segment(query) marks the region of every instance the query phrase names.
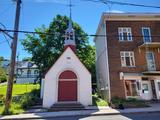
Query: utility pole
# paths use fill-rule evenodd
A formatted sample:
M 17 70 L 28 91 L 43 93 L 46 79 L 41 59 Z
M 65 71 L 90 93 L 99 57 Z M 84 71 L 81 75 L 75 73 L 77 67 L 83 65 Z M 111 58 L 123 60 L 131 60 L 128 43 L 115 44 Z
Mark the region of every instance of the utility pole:
M 20 8 L 21 0 L 13 0 L 16 1 L 16 13 L 15 20 L 14 29 L 15 31 L 13 37 L 13 40 L 11 44 L 11 57 L 10 64 L 9 77 L 7 86 L 7 90 L 5 104 L 5 111 L 4 109 L 5 114 L 9 114 L 9 110 L 12 98 L 12 93 L 14 78 L 15 65 L 16 59 L 17 42 L 18 40 L 18 32 L 15 32 L 18 31 L 19 25 L 20 12 Z

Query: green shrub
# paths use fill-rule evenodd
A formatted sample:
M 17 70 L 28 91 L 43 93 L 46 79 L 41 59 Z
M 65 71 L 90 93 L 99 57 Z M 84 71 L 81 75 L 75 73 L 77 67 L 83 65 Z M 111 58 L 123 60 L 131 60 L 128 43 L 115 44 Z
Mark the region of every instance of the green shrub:
M 135 108 L 144 107 L 148 107 L 147 103 L 145 101 L 139 100 L 135 98 L 131 98 L 125 99 L 117 97 L 113 97 L 115 98 L 112 98 L 111 102 L 111 106 L 114 108 L 120 108 L 120 106 L 123 106 L 125 108 Z
M 0 68 L 0 83 L 7 81 L 7 77 L 6 72 L 1 66 Z
M 104 100 L 96 93 L 93 95 L 92 96 L 92 101 L 94 106 L 108 106 L 108 102 Z
M 7 76 L 5 75 L 0 75 L 0 83 L 6 82 L 7 80 Z
M 123 106 L 125 102 L 125 99 L 118 97 L 113 97 L 111 100 L 111 107 L 113 108 L 124 109 L 124 106 Z
M 142 102 L 142 101 L 135 98 L 129 98 L 125 101 L 130 102 Z
M 34 90 L 32 91 L 30 92 L 32 93 L 25 94 L 21 97 L 20 101 L 22 108 L 26 109 L 34 105 L 36 105 L 36 104 L 39 100 L 39 90 Z
M 125 99 L 118 97 L 113 97 L 111 100 L 112 103 L 115 104 L 123 104 L 125 101 Z
M 12 98 L 12 102 L 16 103 L 21 100 L 22 96 L 23 95 L 16 95 L 18 96 L 13 96 Z
M 5 101 L 5 96 L 1 94 L 0 95 L 0 104 L 3 104 Z

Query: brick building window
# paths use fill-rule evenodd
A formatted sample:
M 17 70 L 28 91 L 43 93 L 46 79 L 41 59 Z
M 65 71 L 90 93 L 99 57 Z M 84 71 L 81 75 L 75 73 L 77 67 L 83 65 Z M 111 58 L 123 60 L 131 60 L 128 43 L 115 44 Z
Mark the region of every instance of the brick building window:
M 148 27 L 142 27 L 142 31 L 143 39 L 144 43 L 149 42 L 151 42 L 151 35 L 150 28 Z
M 138 91 L 136 83 L 136 81 L 132 80 L 128 81 L 130 80 L 126 81 L 125 81 L 126 95 L 129 96 L 138 96 Z
M 132 41 L 132 35 L 131 28 L 129 27 L 119 27 L 118 30 L 119 41 Z
M 127 51 L 122 51 L 120 52 L 121 60 L 121 66 L 124 67 L 134 67 L 135 66 L 134 53 L 135 52 Z

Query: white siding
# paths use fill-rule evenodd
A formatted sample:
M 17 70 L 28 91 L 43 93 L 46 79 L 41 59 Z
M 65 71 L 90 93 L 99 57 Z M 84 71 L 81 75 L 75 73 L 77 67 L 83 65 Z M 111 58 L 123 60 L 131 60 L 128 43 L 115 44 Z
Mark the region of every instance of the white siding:
M 96 52 L 96 69 L 97 79 L 97 83 L 99 90 L 103 90 L 102 91 L 103 96 L 108 98 L 109 100 L 110 98 L 110 92 L 109 88 L 110 90 L 109 75 L 108 60 L 107 40 L 107 37 L 97 37 L 95 38 Z M 102 24 L 97 35 L 106 35 L 106 26 L 104 22 L 103 25 Z
M 67 48 L 65 52 L 63 54 L 58 60 L 51 68 L 48 72 L 45 77 L 44 86 L 43 103 L 43 107 L 51 107 L 54 103 L 58 102 L 58 77 L 60 74 L 62 72 L 66 70 L 71 70 L 77 74 L 78 78 L 78 102 L 79 102 L 85 106 L 92 105 L 92 97 L 91 80 L 91 75 L 79 60 L 75 55 L 73 51 L 69 48 Z M 70 59 L 66 59 L 69 57 L 70 57 Z

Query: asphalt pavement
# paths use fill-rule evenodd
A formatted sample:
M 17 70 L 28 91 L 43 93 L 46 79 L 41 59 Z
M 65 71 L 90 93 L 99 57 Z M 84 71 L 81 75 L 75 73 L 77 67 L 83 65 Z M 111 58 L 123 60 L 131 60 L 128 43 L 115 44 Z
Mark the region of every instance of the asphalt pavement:
M 160 113 L 156 112 L 158 113 L 142 113 L 130 114 L 114 115 L 106 115 L 90 116 L 80 116 L 64 117 L 49 118 L 47 119 L 35 119 L 38 120 L 160 120 Z

